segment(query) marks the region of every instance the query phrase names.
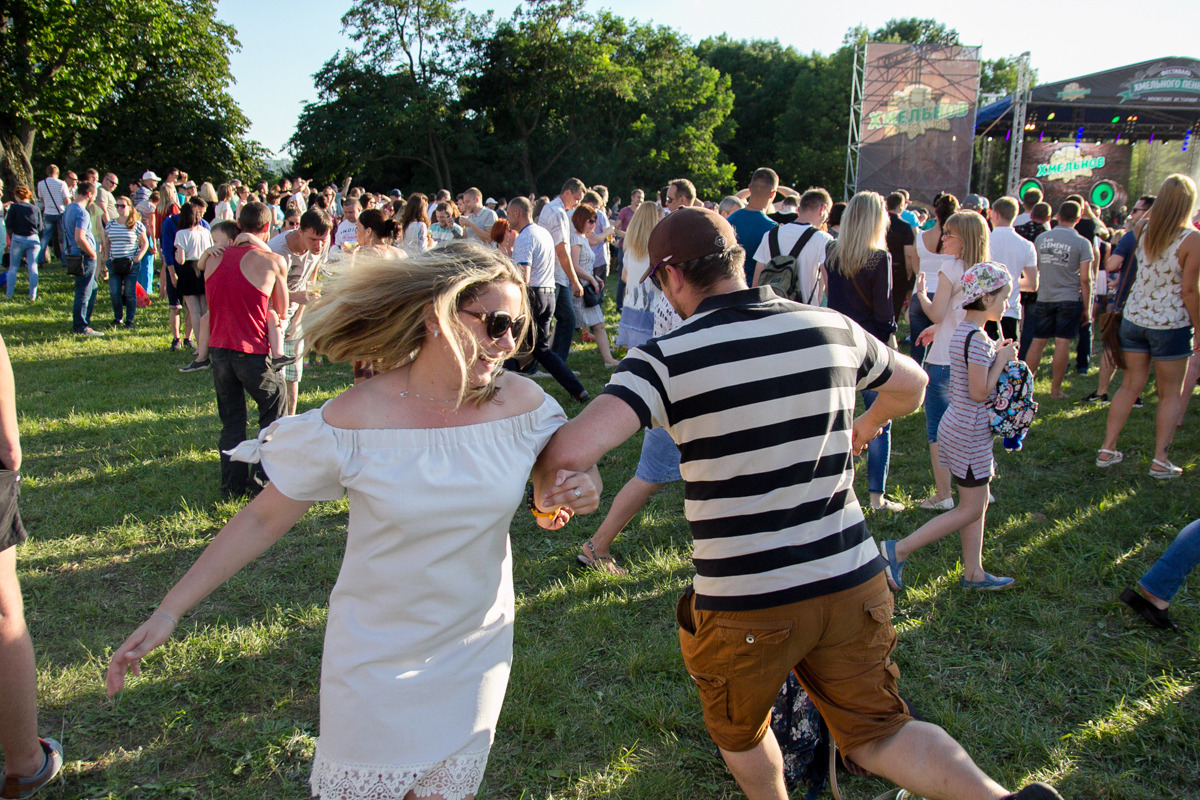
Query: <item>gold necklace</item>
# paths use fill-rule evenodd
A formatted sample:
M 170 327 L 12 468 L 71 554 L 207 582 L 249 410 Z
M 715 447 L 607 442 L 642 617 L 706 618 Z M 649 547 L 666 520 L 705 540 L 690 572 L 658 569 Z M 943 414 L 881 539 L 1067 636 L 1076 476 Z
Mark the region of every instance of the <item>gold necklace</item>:
M 423 399 L 442 404 L 447 405 L 458 402 L 458 398 L 448 399 L 443 399 L 435 398 L 417 393 L 411 389 L 411 371 L 406 376 L 406 389 L 398 393 L 398 397 L 403 398 L 410 396 Z

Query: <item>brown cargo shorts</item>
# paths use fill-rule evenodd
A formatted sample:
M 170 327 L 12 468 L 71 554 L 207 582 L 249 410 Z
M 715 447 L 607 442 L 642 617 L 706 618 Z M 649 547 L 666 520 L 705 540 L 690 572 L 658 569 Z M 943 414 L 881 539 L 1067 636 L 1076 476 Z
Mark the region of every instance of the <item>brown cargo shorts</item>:
M 696 610 L 694 593 L 690 586 L 676 606 L 683 662 L 700 692 L 705 724 L 716 744 L 727 751 L 740 752 L 757 746 L 769 728 L 771 709 L 789 671 L 793 670 L 825 720 L 838 746 L 847 754 L 861 745 L 891 736 L 912 720 L 898 692 L 899 671 L 890 657 L 898 638 L 892 625 L 893 598 L 882 573 L 856 587 L 783 606 L 742 612 Z

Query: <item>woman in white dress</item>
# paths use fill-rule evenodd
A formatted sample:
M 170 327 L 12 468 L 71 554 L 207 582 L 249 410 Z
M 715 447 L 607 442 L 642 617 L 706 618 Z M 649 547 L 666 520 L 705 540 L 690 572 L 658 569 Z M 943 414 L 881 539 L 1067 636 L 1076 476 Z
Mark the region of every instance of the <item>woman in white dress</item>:
M 333 360 L 376 360 L 385 371 L 310 412 L 280 420 L 234 451 L 233 458 L 262 462 L 272 484 L 231 520 L 148 620 L 115 651 L 106 677 L 109 695 L 121 690 L 128 669 L 138 672 L 139 659 L 167 640 L 181 616 L 286 533 L 314 502 L 349 495 L 350 513 L 344 562 L 331 596 L 321 674 L 320 733 L 310 781 L 314 795 L 329 800 L 474 797 L 481 781 L 510 672 L 514 603 L 508 530 L 515 510 L 524 503 L 527 476 L 548 439 L 566 420 L 561 408 L 532 381 L 500 369 L 529 324 L 525 288 L 513 265 L 494 250 L 459 243 L 407 260 L 364 262 L 330 281 L 311 314 L 306 339 Z M 554 486 L 536 486 L 538 525 L 558 529 L 575 513 L 598 507 L 598 476 L 562 471 Z
M 605 324 L 605 319 L 602 305 L 604 285 L 594 274 L 593 270 L 595 257 L 587 237 L 594 232 L 598 212 L 591 206 L 582 203 L 571 214 L 571 244 L 572 262 L 581 283 L 591 288 L 598 300 L 596 305 L 588 306 L 582 297 L 573 298 L 577 326 L 586 332 L 590 331 L 596 342 L 598 351 L 606 367 L 614 368 L 621 362 L 612 355 Z

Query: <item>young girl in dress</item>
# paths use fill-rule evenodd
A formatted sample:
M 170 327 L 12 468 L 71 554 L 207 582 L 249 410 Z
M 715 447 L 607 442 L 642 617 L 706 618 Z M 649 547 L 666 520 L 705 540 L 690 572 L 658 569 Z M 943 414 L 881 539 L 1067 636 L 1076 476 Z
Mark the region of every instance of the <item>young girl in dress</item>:
M 988 321 L 999 322 L 1006 307 L 1011 277 L 1004 265 L 984 261 L 969 268 L 959 281 L 965 317 L 955 330 L 950 345 L 950 401 L 938 427 L 939 457 L 959 488 L 959 506 L 936 517 L 902 540 L 881 542 L 880 551 L 887 563 L 887 579 L 894 590 L 903 589 L 902 571 L 911 553 L 958 530 L 961 534 L 963 574 L 959 582 L 963 588 L 979 590 L 1010 589 L 1015 579 L 991 575 L 982 568 L 981 558 L 984 524 L 989 497 L 988 485 L 993 474 L 993 439 L 985 403 L 994 390 L 1004 366 L 1016 357 L 1016 346 L 1008 338 L 998 345 L 982 330 Z

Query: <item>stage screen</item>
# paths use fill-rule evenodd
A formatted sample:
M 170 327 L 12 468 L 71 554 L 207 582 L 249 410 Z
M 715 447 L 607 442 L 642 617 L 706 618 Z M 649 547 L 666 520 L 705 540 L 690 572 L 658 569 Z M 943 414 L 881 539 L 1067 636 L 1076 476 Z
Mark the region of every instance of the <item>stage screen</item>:
M 1022 196 L 1029 187 L 1036 186 L 1042 190 L 1045 200 L 1055 210 L 1069 195 L 1077 194 L 1102 209 L 1117 208 L 1129 202 L 1128 186 L 1131 169 L 1132 146 L 1113 143 L 1033 142 L 1027 141 L 1023 146 L 1018 194 Z
M 969 192 L 973 136 L 980 74 L 979 47 L 867 43 L 863 85 L 863 101 L 857 190 L 871 190 L 886 194 L 898 188 L 907 188 L 914 200 L 929 203 L 940 190 L 952 193 L 961 198 Z

